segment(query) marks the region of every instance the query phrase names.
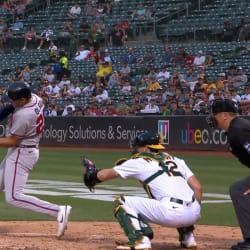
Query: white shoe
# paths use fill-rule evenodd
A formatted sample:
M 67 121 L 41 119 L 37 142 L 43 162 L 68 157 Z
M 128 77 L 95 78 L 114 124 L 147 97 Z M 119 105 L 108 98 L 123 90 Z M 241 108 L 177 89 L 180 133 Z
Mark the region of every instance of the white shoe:
M 38 45 L 37 50 L 40 50 L 42 48 L 39 46 Z
M 22 49 L 22 51 L 26 50 L 26 49 L 25 45 Z
M 181 246 L 182 248 L 191 249 L 197 249 L 197 244 L 195 240 L 195 238 L 192 232 L 188 232 L 190 233 L 185 234 L 184 240 L 181 242 Z
M 57 237 L 59 238 L 64 235 L 64 233 L 67 228 L 68 219 L 71 211 L 72 207 L 68 205 L 64 206 L 60 206 L 60 210 L 59 210 L 57 219 L 58 223 L 58 228 Z
M 151 248 L 151 243 L 148 237 L 144 236 L 143 239 L 137 242 L 133 245 L 129 245 L 128 243 L 123 243 L 119 241 L 116 242 L 117 246 L 116 245 L 116 249 L 121 250 L 128 250 L 132 249 L 139 250 L 150 250 Z

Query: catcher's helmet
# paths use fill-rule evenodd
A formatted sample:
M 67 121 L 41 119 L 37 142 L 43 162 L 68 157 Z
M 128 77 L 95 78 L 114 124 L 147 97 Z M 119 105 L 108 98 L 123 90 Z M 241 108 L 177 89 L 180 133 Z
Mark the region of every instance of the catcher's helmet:
M 131 144 L 132 147 L 141 147 L 146 146 L 152 149 L 160 150 L 161 149 L 165 149 L 165 147 L 164 146 L 160 144 L 160 138 L 158 134 L 153 132 L 144 131 L 144 132 L 139 133 L 136 137 L 132 139 Z
M 211 112 L 214 114 L 221 113 L 219 112 L 224 112 L 237 113 L 238 111 L 238 107 L 237 103 L 233 101 L 230 99 L 220 99 L 213 101 L 213 102 L 211 106 Z
M 8 95 L 9 98 L 14 101 L 23 98 L 31 98 L 31 90 L 30 85 L 23 81 L 16 81 L 9 86 L 7 91 Z

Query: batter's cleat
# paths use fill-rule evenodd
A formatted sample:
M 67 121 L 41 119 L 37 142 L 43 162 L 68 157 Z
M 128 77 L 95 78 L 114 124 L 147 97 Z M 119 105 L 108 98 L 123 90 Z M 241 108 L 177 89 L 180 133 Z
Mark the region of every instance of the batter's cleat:
M 116 241 L 116 249 L 121 250 L 149 250 L 153 249 L 151 247 L 151 243 L 149 239 L 149 238 L 144 236 L 142 240 L 138 241 L 133 245 L 131 245 L 127 243 L 119 241 Z
M 190 232 L 186 234 L 185 233 L 184 240 L 180 242 L 182 243 L 180 244 L 181 248 L 192 249 L 197 249 L 197 242 L 196 244 L 195 238 L 192 232 Z
M 64 206 L 60 206 L 60 210 L 59 210 L 57 219 L 58 223 L 58 228 L 57 237 L 59 238 L 63 236 L 65 231 L 67 228 L 68 219 L 71 211 L 72 207 L 68 205 Z
M 250 241 L 241 241 L 243 242 L 238 242 L 237 244 L 232 246 L 231 249 L 234 250 L 250 250 Z

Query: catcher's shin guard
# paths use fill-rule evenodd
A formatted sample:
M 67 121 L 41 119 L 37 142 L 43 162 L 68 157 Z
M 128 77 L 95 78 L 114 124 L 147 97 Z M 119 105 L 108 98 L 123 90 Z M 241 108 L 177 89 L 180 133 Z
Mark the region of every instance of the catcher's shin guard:
M 195 228 L 194 227 L 192 224 L 191 226 L 185 227 L 177 228 L 177 230 L 179 234 L 179 240 L 181 243 L 184 239 L 186 234 L 190 232 L 193 232 Z
M 151 227 L 150 226 L 147 221 L 145 221 L 141 215 L 138 215 L 138 218 L 141 229 L 144 236 L 146 236 L 151 240 L 152 240 L 154 235 L 153 236 L 153 231 Z
M 142 230 L 138 229 L 136 229 L 132 222 L 132 220 L 139 220 L 126 212 L 122 205 L 125 201 L 124 197 L 122 196 L 117 198 L 116 198 L 114 202 L 114 214 L 120 225 L 123 228 L 124 232 L 128 238 L 129 240 L 128 244 L 132 247 L 134 246 L 136 242 L 142 239 L 143 235 Z

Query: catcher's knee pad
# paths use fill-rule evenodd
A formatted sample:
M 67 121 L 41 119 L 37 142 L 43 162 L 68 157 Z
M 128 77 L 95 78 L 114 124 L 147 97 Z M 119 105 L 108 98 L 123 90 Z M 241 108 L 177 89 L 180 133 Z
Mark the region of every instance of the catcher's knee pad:
M 195 228 L 194 227 L 193 225 L 185 227 L 177 228 L 177 230 L 179 234 L 179 241 L 183 241 L 185 236 L 185 234 L 190 233 L 188 232 L 193 232 Z
M 134 225 L 132 220 L 137 220 L 138 222 L 138 218 L 137 218 L 132 215 L 128 214 L 122 205 L 124 204 L 125 200 L 123 196 L 116 198 L 114 202 L 114 214 L 120 225 L 123 228 L 124 232 L 128 238 L 129 240 L 129 244 L 131 245 L 135 244 L 135 242 L 142 239 L 143 235 L 142 231 L 140 229 L 136 229 L 135 225 Z
M 148 222 L 140 215 L 138 215 L 138 218 L 139 222 L 143 235 L 148 237 L 151 241 L 153 239 L 154 235 L 153 236 L 153 231 Z

